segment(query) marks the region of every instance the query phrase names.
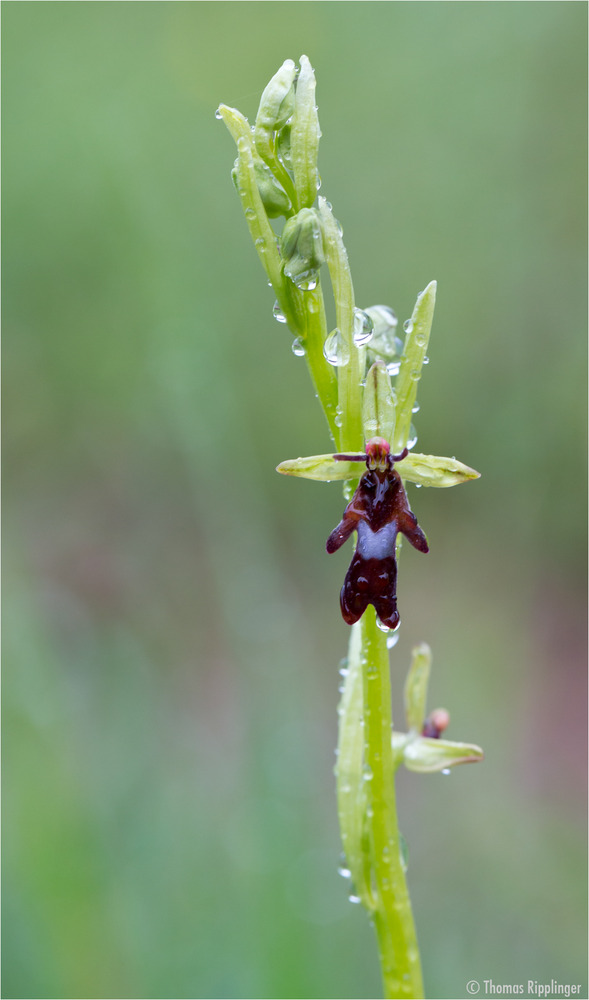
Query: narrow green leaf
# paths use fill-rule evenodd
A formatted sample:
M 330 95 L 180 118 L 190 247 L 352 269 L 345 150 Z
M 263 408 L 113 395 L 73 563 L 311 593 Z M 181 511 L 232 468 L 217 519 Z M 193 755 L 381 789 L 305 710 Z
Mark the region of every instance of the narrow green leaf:
M 307 57 L 303 54 L 300 59 L 300 70 L 296 84 L 294 112 L 292 118 L 290 138 L 290 153 L 299 208 L 312 206 L 317 196 L 318 182 L 318 171 L 317 166 L 320 131 L 315 99 L 316 82 L 313 70 Z
M 390 379 L 384 362 L 378 361 L 371 366 L 367 375 L 365 385 L 362 415 L 365 441 L 367 441 L 376 436 L 384 438 L 388 442 L 392 441 L 395 423 L 395 402 Z
M 395 452 L 400 452 L 407 444 L 410 429 L 412 410 L 416 400 L 417 388 L 426 354 L 434 312 L 437 283 L 433 280 L 418 297 L 413 312 L 406 335 L 405 344 L 399 372 L 396 379 L 397 414 L 394 441 Z
M 443 488 L 454 486 L 480 477 L 480 473 L 453 458 L 418 454 L 411 452 L 406 458 L 399 462 L 395 466 L 402 478 L 419 485 Z
M 320 197 L 318 202 L 323 231 L 323 246 L 334 294 L 336 321 L 348 359 L 346 364 L 338 367 L 338 403 L 341 415 L 341 429 L 336 441 L 337 445 L 342 451 L 359 450 L 363 447 L 361 400 L 360 352 L 353 341 L 354 295 L 348 258 L 341 233 L 330 207 L 324 198 Z
M 370 858 L 365 836 L 366 789 L 363 770 L 364 746 L 364 736 L 361 723 L 363 711 L 362 639 L 361 624 L 357 623 L 351 629 L 342 696 L 338 710 L 339 720 L 338 754 L 336 769 L 338 811 L 343 848 L 354 891 L 370 911 L 374 905 L 370 881 Z
M 222 119 L 236 144 L 238 143 L 239 139 L 244 137 L 251 141 L 252 137 L 252 131 L 247 118 L 236 109 L 221 104 L 218 109 L 217 113 Z
M 258 188 L 254 167 L 253 141 L 251 134 L 239 136 L 237 144 L 238 148 L 237 175 L 237 187 L 253 242 L 263 265 L 282 305 L 282 281 L 280 256 L 277 248 L 275 235 L 268 220 Z

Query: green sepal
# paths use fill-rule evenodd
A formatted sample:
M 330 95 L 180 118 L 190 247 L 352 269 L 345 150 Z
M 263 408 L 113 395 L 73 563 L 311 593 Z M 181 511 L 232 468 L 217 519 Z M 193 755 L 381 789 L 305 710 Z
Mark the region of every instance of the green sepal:
M 369 441 L 372 437 L 382 437 L 389 443 L 393 437 L 395 422 L 395 400 L 390 380 L 384 362 L 380 361 L 374 363 L 368 372 L 365 385 L 362 415 L 365 441 Z
M 431 649 L 426 643 L 422 643 L 413 648 L 411 666 L 407 676 L 404 691 L 405 714 L 408 730 L 421 733 L 425 719 L 427 694 L 431 665 Z
M 421 773 L 432 773 L 448 769 L 459 764 L 480 762 L 485 756 L 479 745 L 422 737 L 407 741 L 403 753 L 403 762 L 409 770 Z
M 412 410 L 417 396 L 417 388 L 425 358 L 434 312 L 437 283 L 433 280 L 418 296 L 406 335 L 404 349 L 395 385 L 397 401 L 397 419 L 394 437 L 394 448 L 396 453 L 401 451 L 406 445 L 409 437 Z
M 454 458 L 428 455 L 410 452 L 406 458 L 396 463 L 395 467 L 403 479 L 424 486 L 443 488 L 454 486 L 480 477 L 480 473 L 458 461 Z
M 361 475 L 364 468 L 364 461 L 358 462 L 336 461 L 331 453 L 284 461 L 278 465 L 276 471 L 282 474 L 295 476 L 308 479 L 327 482 L 357 478 Z
M 419 485 L 445 488 L 478 478 L 480 474 L 454 459 L 410 453 L 405 459 L 395 464 L 402 478 Z M 356 478 L 362 473 L 362 463 L 335 460 L 333 454 L 322 454 L 283 461 L 276 469 L 280 473 L 318 481 L 328 482 Z

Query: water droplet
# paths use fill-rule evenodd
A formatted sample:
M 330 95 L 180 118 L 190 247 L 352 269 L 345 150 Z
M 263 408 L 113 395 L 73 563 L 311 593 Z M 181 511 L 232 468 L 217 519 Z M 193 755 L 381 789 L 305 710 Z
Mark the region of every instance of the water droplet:
M 220 110 L 221 109 L 217 109 L 215 113 L 215 117 L 217 120 L 221 120 L 223 116 Z
M 391 632 L 387 635 L 386 644 L 388 649 L 392 648 L 398 643 L 399 637 L 399 625 L 395 630 Z
M 292 351 L 295 356 L 300 357 L 304 356 L 306 352 L 302 342 L 301 342 L 300 338 L 294 338 L 292 345 Z
M 318 174 L 317 177 L 316 188 L 318 192 L 321 188 L 322 184 L 321 178 Z
M 398 375 L 400 369 L 401 361 L 400 357 L 399 360 L 391 362 L 386 365 L 387 373 L 392 377 Z
M 347 879 L 351 877 L 351 871 L 347 866 L 345 858 L 343 858 L 337 870 L 338 874 Z
M 294 279 L 295 286 L 301 291 L 312 291 L 317 287 L 318 279 L 317 271 L 313 269 L 310 269 L 296 276 Z
M 391 630 L 388 626 L 384 625 L 381 620 L 377 617 L 376 622 L 377 626 L 381 631 L 385 633 L 389 633 Z
M 441 772 L 442 775 L 448 775 L 451 773 L 450 768 L 443 768 Z
M 273 307 L 273 315 L 276 320 L 280 323 L 286 323 L 287 321 L 286 317 L 283 312 L 277 299 Z
M 408 437 L 407 442 L 407 446 L 410 450 L 414 447 L 417 442 L 418 438 L 417 431 L 412 422 L 410 425 Z
M 410 374 L 410 376 L 411 380 L 416 382 L 419 381 L 420 377 L 421 377 L 421 373 L 419 369 L 413 369 Z
M 413 406 L 411 411 L 412 413 L 416 413 L 419 412 L 420 408 L 420 404 L 416 402 L 415 402 Z
M 371 769 L 368 765 L 364 765 L 363 772 L 363 781 L 371 781 L 373 778 L 373 773 Z
M 403 326 L 405 333 L 410 334 L 413 330 L 413 323 L 411 319 L 408 319 L 404 321 Z
M 257 237 L 255 241 L 255 246 L 259 247 L 263 246 L 265 241 L 264 241 L 263 237 Z
M 343 423 L 343 417 L 341 408 L 338 405 L 335 412 L 334 422 L 337 427 L 341 427 Z
M 350 903 L 357 904 L 361 903 L 361 898 L 357 895 L 353 893 L 350 893 L 348 897 Z
M 374 325 L 370 316 L 365 312 L 356 308 L 354 309 L 353 330 L 353 338 L 357 348 L 366 344 L 372 339 L 374 332 Z
M 425 345 L 426 341 L 426 337 L 424 333 L 423 332 L 419 332 L 415 337 L 415 343 L 420 347 Z
M 428 356 L 424 356 L 422 364 L 424 365 L 428 365 L 429 363 L 429 358 Z
M 252 207 L 248 207 L 245 211 L 245 214 L 246 218 L 250 219 L 255 217 L 255 211 Z
M 328 336 L 325 341 L 323 348 L 324 356 L 329 363 L 336 367 L 342 367 L 348 364 L 350 355 L 348 347 L 343 338 L 339 328 L 335 328 Z

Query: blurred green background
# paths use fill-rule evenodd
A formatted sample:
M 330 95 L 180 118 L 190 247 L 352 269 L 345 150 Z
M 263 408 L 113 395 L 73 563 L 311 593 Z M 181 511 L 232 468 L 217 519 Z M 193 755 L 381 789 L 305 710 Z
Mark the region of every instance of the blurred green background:
M 273 472 L 279 460 L 330 450 L 329 438 L 302 361 L 291 354 L 289 332 L 272 318 L 273 298 L 252 246 L 230 178 L 235 146 L 213 111 L 223 101 L 254 117 L 261 90 L 284 59 L 307 53 L 317 73 L 323 190 L 344 228 L 358 304 L 390 303 L 403 321 L 426 282 L 438 279 L 438 305 L 420 399 L 418 451 L 455 455 L 483 472 L 479 482 L 453 490 L 409 494 L 432 549 L 426 561 L 407 548 L 400 569 L 401 638 L 392 656 L 396 721 L 412 644 L 426 639 L 435 653 L 430 707 L 443 703 L 452 713 L 449 737 L 483 744 L 486 762 L 445 776 L 400 775 L 399 802 L 428 997 L 463 997 L 467 980 L 586 982 L 585 460 L 586 284 L 586 4 L 573 2 L 9 3 L 3 3 L 5 604 L 4 735 L 4 996 L 12 998 L 368 998 L 381 995 L 373 932 L 336 872 L 340 853 L 333 776 L 339 662 L 348 641 L 337 598 L 351 550 L 327 559 L 323 543 L 344 508 L 339 486 L 284 479 Z

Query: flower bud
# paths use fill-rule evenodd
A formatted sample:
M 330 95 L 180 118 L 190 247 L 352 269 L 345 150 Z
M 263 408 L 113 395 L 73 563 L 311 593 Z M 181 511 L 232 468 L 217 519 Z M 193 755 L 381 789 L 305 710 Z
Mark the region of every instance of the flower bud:
M 274 218 L 285 215 L 291 209 L 291 203 L 286 193 L 267 165 L 260 161 L 255 161 L 254 168 L 256 182 L 264 207 L 269 218 Z
M 284 126 L 293 113 L 295 104 L 295 89 L 294 84 L 296 73 L 296 68 L 293 60 L 287 59 L 270 81 L 264 90 L 261 98 L 255 125 L 256 131 L 278 131 Z
M 325 260 L 321 226 L 317 211 L 311 208 L 303 208 L 297 215 L 286 222 L 281 238 L 281 250 L 285 275 L 291 279 L 300 289 L 315 288 L 318 270 Z
M 432 711 L 426 719 L 423 726 L 421 735 L 428 738 L 439 739 L 441 735 L 448 727 L 450 720 L 449 712 L 443 708 L 439 708 Z

